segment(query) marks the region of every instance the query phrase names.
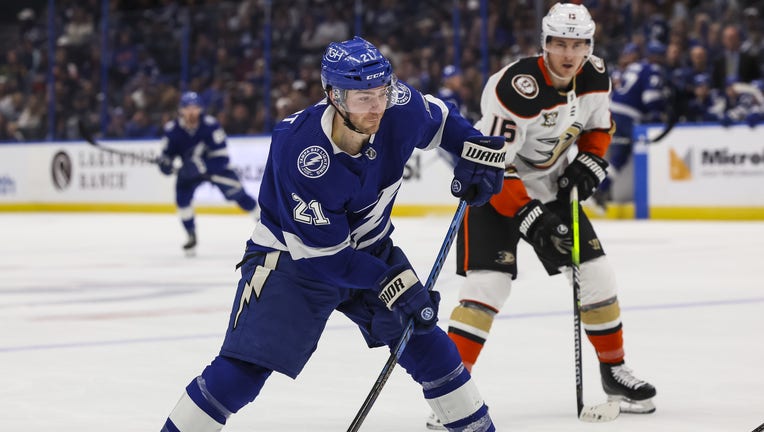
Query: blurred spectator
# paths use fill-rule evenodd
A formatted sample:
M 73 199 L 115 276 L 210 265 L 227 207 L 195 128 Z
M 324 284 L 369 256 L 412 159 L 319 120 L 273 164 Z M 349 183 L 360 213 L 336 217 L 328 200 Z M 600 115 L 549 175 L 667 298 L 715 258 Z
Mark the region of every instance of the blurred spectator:
M 133 75 L 138 69 L 138 61 L 139 55 L 137 46 L 133 41 L 130 29 L 120 29 L 117 42 L 112 52 L 111 69 L 111 76 L 114 81 L 114 85 L 118 88 L 123 86 Z
M 721 56 L 714 61 L 713 66 L 713 74 L 712 78 L 714 87 L 719 89 L 723 89 L 727 80 L 734 79 L 737 81 L 749 83 L 750 81 L 761 78 L 761 72 L 759 63 L 757 58 L 748 53 L 741 51 L 741 47 L 742 43 L 739 28 L 735 25 L 729 25 L 723 28 L 722 39 L 722 43 L 724 50 Z
M 125 137 L 130 138 L 149 138 L 158 136 L 159 130 L 157 126 L 153 123 L 151 121 L 145 111 L 141 109 L 135 112 L 125 126 Z
M 716 91 L 711 89 L 711 82 L 710 75 L 702 73 L 694 76 L 692 83 L 692 95 L 688 102 L 685 117 L 686 121 L 691 122 L 707 122 L 718 121 L 719 117 L 714 111 L 714 107 L 719 103 L 723 103 L 723 99 L 716 95 Z
M 461 91 L 462 93 L 462 77 L 461 70 L 454 65 L 447 65 L 443 70 L 441 76 L 441 86 L 437 93 L 437 97 L 445 101 L 453 104 L 460 111 L 463 116 L 467 113 L 462 109 L 463 105 Z
M 266 57 L 264 6 L 260 0 L 111 0 L 107 26 L 109 51 L 102 50 L 100 0 L 57 0 L 56 17 L 57 45 L 52 59 L 48 58 L 46 42 L 48 37 L 46 1 L 24 2 L 17 16 L 8 17 L 0 65 L 0 106 L 15 122 L 29 105 L 49 107 L 47 88 L 48 63 L 52 63 L 56 130 L 43 136 L 69 137 L 78 112 L 96 113 L 96 124 L 104 107 L 111 114 L 107 123 L 93 125 L 111 137 L 124 136 L 124 126 L 141 108 L 154 125 L 174 116 L 180 90 L 194 89 L 221 123 L 234 122 L 234 129 L 243 133 L 267 133 L 271 124 L 292 107 L 316 102 L 324 97 L 317 70 L 322 50 L 329 41 L 349 39 L 359 17 L 363 35 L 374 42 L 394 64 L 397 74 L 424 93 L 436 93 L 443 85 L 441 72 L 448 61 L 462 66 L 461 107 L 469 118 L 479 115 L 482 84 L 487 75 L 522 56 L 538 53 L 537 20 L 533 8 L 522 2 L 488 1 L 489 21 L 482 23 L 479 1 L 455 2 L 460 14 L 459 29 L 453 28 L 453 2 L 412 2 L 401 0 L 363 2 L 361 16 L 354 16 L 356 0 L 272 2 L 270 59 Z M 694 76 L 706 72 L 721 91 L 728 73 L 750 82 L 763 65 L 761 1 L 715 2 L 647 0 L 640 2 L 589 2 L 587 6 L 598 21 L 595 54 L 604 58 L 610 68 L 614 89 L 621 85 L 625 65 L 634 63 L 646 47 L 646 40 L 661 40 L 667 47 L 673 82 L 682 90 L 678 105 L 689 120 L 688 102 L 695 97 Z M 101 96 L 101 52 L 108 56 L 106 94 Z M 740 58 L 727 65 L 724 50 L 737 53 L 730 58 Z M 14 139 L 29 134 L 25 127 L 13 132 Z M 11 95 L 20 92 L 20 106 L 12 105 Z M 488 52 L 482 52 L 482 35 L 488 35 Z M 24 119 L 37 119 L 30 107 Z M 487 55 L 488 70 L 483 70 L 483 55 Z M 718 58 L 723 66 L 708 66 Z M 187 42 L 187 58 L 182 54 Z M 750 67 L 746 56 L 754 58 Z
M 25 140 L 42 140 L 45 136 L 45 129 L 46 107 L 44 104 L 44 100 L 39 94 L 31 93 L 27 99 L 24 107 L 17 121 L 19 131 Z
M 723 112 L 720 119 L 723 125 L 729 125 L 735 123 L 746 122 L 749 126 L 754 127 L 761 122 L 764 111 L 764 96 L 760 90 L 755 86 L 751 84 L 738 81 L 733 77 L 726 82 Z
M 112 112 L 110 116 L 108 125 L 106 129 L 105 136 L 111 138 L 122 138 L 126 136 L 126 128 L 127 122 L 124 110 L 120 107 L 116 107 Z

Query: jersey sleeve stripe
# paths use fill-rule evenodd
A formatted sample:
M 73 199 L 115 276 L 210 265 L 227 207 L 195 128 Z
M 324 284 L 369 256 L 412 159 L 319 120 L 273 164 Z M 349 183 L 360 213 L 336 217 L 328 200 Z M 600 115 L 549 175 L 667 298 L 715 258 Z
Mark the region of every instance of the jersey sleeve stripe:
M 448 107 L 440 100 L 428 94 L 424 96 L 427 102 L 436 105 L 440 109 L 442 114 L 441 119 L 441 123 L 436 133 L 430 142 L 424 150 L 429 150 L 435 148 L 439 146 L 442 139 L 443 133 L 445 126 L 446 120 L 448 116 L 449 112 Z

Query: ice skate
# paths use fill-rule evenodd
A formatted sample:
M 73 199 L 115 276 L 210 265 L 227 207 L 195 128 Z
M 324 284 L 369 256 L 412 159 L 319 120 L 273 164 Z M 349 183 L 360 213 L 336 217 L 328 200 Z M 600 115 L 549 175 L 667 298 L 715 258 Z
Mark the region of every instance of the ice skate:
M 187 258 L 188 257 L 192 257 L 196 256 L 196 248 L 197 242 L 196 237 L 194 233 L 189 233 L 188 239 L 186 243 L 182 247 Z
M 445 431 L 446 429 L 443 425 L 442 423 L 434 412 L 431 412 L 428 418 L 426 423 L 426 427 L 431 430 L 441 430 Z
M 656 391 L 655 387 L 647 382 L 635 377 L 630 369 L 623 362 L 619 364 L 612 364 L 600 363 L 600 369 L 603 388 L 608 397 L 608 401 L 618 401 L 620 404 L 620 409 L 622 413 L 630 413 L 645 414 L 654 412 L 656 409 L 651 399 L 656 395 Z

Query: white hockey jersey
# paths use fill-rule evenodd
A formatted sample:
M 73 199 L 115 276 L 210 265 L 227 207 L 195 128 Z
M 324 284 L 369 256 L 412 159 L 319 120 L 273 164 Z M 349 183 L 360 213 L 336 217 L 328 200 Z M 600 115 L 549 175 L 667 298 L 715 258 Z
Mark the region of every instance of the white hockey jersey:
M 567 92 L 553 88 L 541 55 L 522 59 L 505 67 L 490 77 L 483 91 L 481 102 L 482 117 L 475 126 L 485 135 L 503 135 L 509 144 L 506 177 L 518 177 L 523 184 L 512 185 L 512 190 L 501 193 L 527 193 L 530 198 L 523 200 L 538 199 L 545 203 L 556 198 L 557 179 L 569 163 L 567 155 L 575 142 L 580 151 L 589 151 L 603 158 L 614 131 L 609 110 L 611 83 L 604 63 L 599 57 L 591 56 L 576 76 Z M 519 202 L 510 209 L 502 209 L 495 205 L 502 214 L 512 216 L 525 202 Z M 516 190 L 523 185 L 525 190 Z

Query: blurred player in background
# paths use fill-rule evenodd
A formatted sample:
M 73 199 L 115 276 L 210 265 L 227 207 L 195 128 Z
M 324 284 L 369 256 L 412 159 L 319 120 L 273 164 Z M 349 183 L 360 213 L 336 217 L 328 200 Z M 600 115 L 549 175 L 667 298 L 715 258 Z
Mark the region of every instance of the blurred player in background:
M 208 181 L 217 187 L 227 200 L 234 201 L 245 211 L 257 218 L 257 204 L 254 198 L 245 191 L 237 175 L 230 166 L 225 132 L 215 118 L 204 114 L 201 100 L 196 92 L 187 92 L 181 95 L 178 118 L 165 124 L 163 133 L 161 157 L 159 166 L 162 173 L 166 175 L 177 174 L 176 185 L 176 203 L 181 221 L 188 235 L 188 239 L 183 248 L 187 255 L 193 256 L 197 242 L 194 210 L 192 204 L 194 192 L 203 182 Z M 176 157 L 180 159 L 182 165 L 176 172 L 174 166 Z
M 597 204 L 602 210 L 612 198 L 611 189 L 614 182 L 621 181 L 632 182 L 631 178 L 619 175 L 629 162 L 633 151 L 633 132 L 635 124 L 658 123 L 666 124 L 669 120 L 667 112 L 671 93 L 668 73 L 664 66 L 667 46 L 658 40 L 652 40 L 647 43 L 645 59 L 629 64 L 621 75 L 618 85 L 613 91 L 611 108 L 613 120 L 616 126 L 614 137 L 607 156 L 610 166 L 609 177 L 604 180 L 593 196 Z
M 517 245 L 521 238 L 530 243 L 550 276 L 565 270 L 570 278 L 571 248 L 569 196 L 572 188 L 577 187 L 580 200 L 586 200 L 605 177 L 608 164 L 604 157 L 611 140 L 612 127 L 609 109 L 610 80 L 603 60 L 593 55 L 595 24 L 583 5 L 557 3 L 543 19 L 541 39 L 543 55 L 522 59 L 504 68 L 489 78 L 483 93 L 481 104 L 483 116 L 476 126 L 485 134 L 504 135 L 509 144 L 503 190 L 491 198 L 488 205 L 469 208 L 457 240 L 457 273 L 467 276 L 459 294 L 459 304 L 451 313 L 448 334 L 455 341 L 467 369 L 473 368 L 488 337 L 494 318 L 508 299 L 513 281 L 518 276 Z M 636 377 L 625 364 L 621 320 L 614 272 L 588 217 L 580 212 L 581 238 L 581 317 L 586 334 L 594 347 L 599 361 L 603 389 L 609 398 L 623 401 L 621 411 L 648 413 L 656 410 L 651 400 L 657 393 L 652 385 Z M 571 162 L 567 155 L 575 143 L 578 151 Z M 436 416 L 431 416 L 428 427 L 439 427 Z
M 435 97 L 423 95 L 405 83 L 398 82 L 387 59 L 370 43 L 358 37 L 328 46 L 322 60 L 322 82 L 327 99 L 287 117 L 275 127 L 259 197 L 262 211 L 240 265 L 241 275 L 221 353 L 188 386 L 163 427 L 162 432 L 219 432 L 229 416 L 255 399 L 273 370 L 295 379 L 311 357 L 332 311 L 339 311 L 356 323 L 369 347 L 395 346 L 409 320 L 414 319 L 414 332 L 398 361 L 422 388 L 425 398 L 450 431 L 490 432 L 495 430 L 486 406 L 451 340 L 436 324 L 440 293 L 424 289 L 403 251 L 392 243 L 391 211 L 403 178 L 404 168 L 414 149 L 444 148 L 458 157 L 451 190 L 469 203 L 480 206 L 501 189 L 506 148 L 503 137 L 485 137 L 453 108 Z

